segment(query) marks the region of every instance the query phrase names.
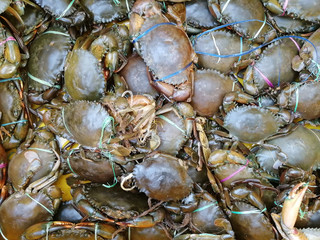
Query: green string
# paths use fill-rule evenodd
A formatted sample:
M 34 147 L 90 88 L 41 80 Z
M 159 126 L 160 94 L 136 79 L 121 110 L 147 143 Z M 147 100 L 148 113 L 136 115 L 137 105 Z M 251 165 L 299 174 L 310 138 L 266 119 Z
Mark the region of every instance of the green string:
M 38 201 L 30 196 L 28 193 L 25 193 L 30 199 L 34 201 L 38 204 L 53 216 L 54 216 L 54 212 L 48 209 L 48 208 Z
M 1 78 L 0 83 L 5 82 L 16 80 L 18 80 L 22 81 L 23 80 L 19 77 L 16 77 L 12 78 L 2 79 Z
M 242 56 L 243 46 L 243 39 L 244 38 L 240 37 L 240 53 L 241 55 L 239 57 L 238 62 L 240 62 Z
M 257 210 L 243 211 L 231 211 L 232 213 L 240 215 L 251 214 L 257 213 L 261 213 L 267 210 L 266 208 L 265 208 L 261 210 Z
M 72 136 L 74 135 L 70 132 L 70 131 L 67 125 L 66 124 L 65 119 L 64 108 L 62 108 L 62 117 L 63 123 L 68 133 Z
M 318 79 L 320 75 L 320 66 L 317 62 L 312 59 L 311 61 L 315 64 L 318 70 L 316 74 L 316 78 L 315 81 L 318 81 Z
M 49 240 L 49 229 L 52 223 L 50 222 L 46 224 L 46 240 Z
M 193 211 L 194 212 L 198 212 L 206 209 L 217 204 L 217 200 L 216 202 L 211 202 L 213 203 L 204 206 Z
M 35 150 L 49 153 L 53 153 L 53 151 L 47 149 L 37 148 L 28 148 L 28 150 Z
M 51 87 L 56 87 L 54 88 L 60 89 L 60 86 L 51 84 L 52 83 L 47 82 L 44 80 L 38 78 L 32 75 L 28 72 L 27 75 L 28 75 L 31 80 L 32 78 L 32 80 L 44 85 Z
M 163 115 L 159 115 L 158 117 L 164 120 L 175 127 L 179 130 L 186 136 L 186 134 L 185 130 L 181 129 L 178 125 Z
M 298 89 L 299 85 L 300 84 L 296 83 L 296 104 L 295 105 L 294 112 L 298 111 L 297 110 L 299 99 L 299 87 Z
M 257 38 L 260 33 L 265 25 L 266 25 L 266 19 L 267 21 L 266 16 L 267 15 L 264 15 L 264 19 L 263 23 L 260 28 L 257 32 L 253 37 L 254 38 L 252 38 L 248 40 L 252 40 L 256 38 Z
M 0 235 L 5 239 L 3 240 L 8 240 L 4 235 L 0 226 Z
M 70 36 L 69 34 L 57 31 L 49 30 L 51 31 L 47 31 L 42 34 L 51 34 L 62 35 L 67 37 L 71 37 Z
M 112 185 L 106 184 L 102 184 L 103 187 L 107 188 L 111 188 L 115 186 L 118 182 L 118 181 L 116 177 L 115 169 L 114 168 L 114 164 L 112 160 L 111 161 L 112 157 L 113 156 L 109 153 L 111 152 L 104 153 L 106 152 L 101 152 L 106 156 L 108 155 L 108 158 L 110 162 L 112 168 L 114 179 L 114 183 Z M 107 155 L 105 155 L 106 153 Z
M 118 0 L 113 0 L 113 1 L 116 5 L 120 5 L 120 1 Z
M 110 116 L 107 116 L 104 121 L 103 123 L 100 137 L 99 146 L 100 150 L 102 148 L 102 144 L 104 133 L 104 131 L 108 123 L 112 122 L 112 129 L 114 132 L 114 118 Z M 111 139 L 111 134 L 108 141 L 108 145 L 110 143 Z
M 99 239 L 97 238 L 98 236 L 97 235 L 98 227 L 98 223 L 95 223 L 95 240 Z
M 27 122 L 27 120 L 21 120 L 17 121 L 8 123 L 2 124 L 0 126 L 5 126 L 9 125 L 16 124 L 24 122 Z
M 69 158 L 74 151 L 74 149 L 72 149 L 68 155 L 67 159 L 67 163 L 69 168 L 73 174 L 77 176 L 78 174 L 75 173 L 71 166 Z
M 56 20 L 58 20 L 62 18 L 72 6 L 75 0 L 72 0 L 67 7 L 62 13 L 59 17 L 56 18 Z

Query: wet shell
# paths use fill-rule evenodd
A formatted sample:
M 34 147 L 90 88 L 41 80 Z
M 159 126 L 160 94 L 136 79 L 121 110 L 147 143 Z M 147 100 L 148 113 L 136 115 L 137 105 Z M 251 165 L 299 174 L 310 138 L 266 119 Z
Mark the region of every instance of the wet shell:
M 255 63 L 253 72 L 254 82 L 257 87 L 260 91 L 264 89 L 269 87 L 269 86 L 262 76 L 262 74 L 268 78 L 270 82 L 272 82 L 273 86 L 279 86 L 279 79 L 280 81 L 280 85 L 284 83 L 288 83 L 294 81 L 297 77 L 296 73 L 291 66 L 291 62 L 294 56 L 298 54 L 298 50 L 297 47 L 293 41 L 289 39 L 283 39 L 285 40 L 275 42 L 269 45 L 263 52 L 260 59 Z
M 192 180 L 187 173 L 186 167 L 185 169 L 180 162 L 180 160 L 170 155 L 164 154 L 156 154 L 152 156 L 147 158 L 140 164 L 136 165 L 133 173 L 134 177 L 137 187 L 149 197 L 162 201 L 179 200 L 183 199 L 185 197 L 190 193 L 192 185 Z
M 97 101 L 103 97 L 105 88 L 105 79 L 99 62 L 93 54 L 85 50 L 79 49 L 71 52 L 66 65 L 65 70 L 65 87 L 67 91 L 73 100 L 97 100 Z
M 147 197 L 143 193 L 138 193 L 127 192 L 121 189 L 119 185 L 117 185 L 112 188 L 106 188 L 101 185 L 95 184 L 88 184 L 83 186 L 83 191 L 86 197 L 92 206 L 106 214 L 109 217 L 116 219 L 129 219 L 137 216 L 148 209 Z
M 69 5 L 70 4 L 72 0 L 35 0 L 36 3 L 48 12 L 53 16 L 56 17 L 65 16 L 69 16 L 76 12 L 77 9 L 75 7 L 73 3 L 70 8 Z M 67 12 L 64 13 L 64 12 L 67 8 L 68 9 Z
M 219 111 L 219 108 L 222 104 L 224 95 L 229 92 L 234 91 L 240 90 L 239 88 L 231 78 L 217 71 L 209 70 L 199 70 L 195 72 L 194 93 L 192 99 L 191 104 L 198 115 L 202 116 L 206 116 L 210 117 Z
M 11 4 L 11 0 L 1 0 L 0 3 L 0 14 L 4 12 L 9 6 Z
M 280 126 L 280 125 L 275 115 L 271 112 L 265 109 L 257 107 L 249 107 L 245 106 L 236 108 L 230 111 L 225 118 L 224 127 L 228 130 L 230 134 L 234 136 L 240 141 L 250 143 L 256 143 L 272 135 L 276 134 Z
M 120 20 L 126 17 L 130 8 L 132 7 L 132 2 L 131 0 L 123 1 L 118 1 L 118 5 L 115 0 L 94 0 L 96 1 L 89 0 L 80 0 L 80 2 L 83 6 L 87 12 L 89 12 L 91 16 L 92 16 L 95 23 L 106 23 L 110 22 L 114 20 Z
M 30 57 L 28 61 L 27 69 L 28 73 L 35 77 L 32 79 L 29 75 L 28 80 L 27 78 L 29 88 L 36 91 L 42 91 L 46 90 L 55 85 L 60 78 L 63 71 L 67 55 L 72 45 L 70 37 L 65 29 L 61 27 L 51 27 L 48 31 L 43 33 L 35 39 L 32 43 L 30 47 Z M 47 83 L 45 84 L 41 83 L 33 79 L 37 78 Z
M 157 27 L 140 39 L 142 57 L 156 78 L 161 79 L 182 70 L 192 62 L 195 54 L 187 34 L 181 29 L 173 25 L 163 25 Z M 183 71 L 167 79 L 163 80 L 165 82 L 174 85 L 180 84 L 187 81 L 193 67 L 192 65 Z M 157 24 L 167 22 L 167 20 L 163 17 L 157 15 L 146 19 L 141 29 L 141 33 L 146 31 L 153 26 Z
M 221 55 L 227 55 L 234 54 L 247 51 L 249 48 L 247 41 L 241 41 L 239 36 L 226 31 L 213 31 L 215 32 L 210 32 L 204 35 L 199 36 L 195 41 L 194 47 L 195 51 L 200 52 Z M 239 57 L 233 57 L 223 58 L 215 57 L 197 53 L 198 57 L 198 64 L 204 68 L 217 70 L 224 73 L 229 73 L 233 69 L 234 65 L 239 59 Z M 250 56 L 247 54 L 240 58 L 244 60 Z
M 110 117 L 107 111 L 100 104 L 92 102 L 81 101 L 77 101 L 67 105 L 62 112 L 62 119 L 64 119 L 64 123 L 67 133 L 65 137 L 67 138 L 71 138 L 80 144 L 84 146 L 91 147 L 99 147 L 102 129 L 104 124 Z M 112 133 L 112 128 L 111 121 L 108 121 L 104 129 L 102 140 L 102 142 L 107 141 L 110 137 Z
M 275 240 L 274 231 L 272 225 L 267 217 L 263 213 L 259 213 L 245 214 L 238 214 L 232 213 L 230 217 L 231 224 L 236 236 L 236 239 L 241 240 Z M 253 211 L 260 211 L 257 208 L 249 204 L 242 202 L 234 202 L 231 207 L 232 212 Z M 255 230 L 259 229 L 259 231 Z

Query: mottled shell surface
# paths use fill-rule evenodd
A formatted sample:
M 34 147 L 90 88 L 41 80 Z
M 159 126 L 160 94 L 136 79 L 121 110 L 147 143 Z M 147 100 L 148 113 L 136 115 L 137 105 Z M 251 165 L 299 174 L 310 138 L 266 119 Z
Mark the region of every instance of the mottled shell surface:
M 55 17 L 66 16 L 68 16 L 72 14 L 77 10 L 73 4 L 72 3 L 71 7 L 68 7 L 72 0 L 35 0 L 36 3 L 48 12 Z
M 58 79 L 60 78 L 63 71 L 67 55 L 72 45 L 70 37 L 65 29 L 61 27 L 51 27 L 48 31 L 43 33 L 35 39 L 32 43 L 30 47 L 30 57 L 28 61 L 27 68 L 28 73 L 34 77 L 28 77 L 28 85 L 30 89 L 37 91 L 43 91 L 47 89 L 56 84 Z M 48 84 L 44 84 L 33 79 L 36 78 L 47 83 Z
M 99 147 L 102 129 L 104 126 L 104 130 L 101 143 L 107 141 L 112 133 L 112 128 L 111 121 L 107 122 L 106 127 L 104 124 L 110 117 L 107 111 L 100 104 L 92 102 L 81 101 L 77 101 L 67 105 L 64 109 L 62 113 L 62 119 L 64 119 L 64 123 L 66 130 L 70 136 L 66 136 L 67 138 L 71 136 L 75 141 L 84 146 L 91 147 Z
M 133 174 L 137 187 L 149 197 L 162 201 L 179 200 L 183 199 L 185 197 L 190 193 L 193 181 L 192 180 L 187 173 L 187 170 L 182 165 L 177 158 L 170 155 L 164 154 L 157 154 L 146 158 L 142 163 L 135 166 Z
M 126 17 L 130 8 L 132 7 L 132 0 L 122 1 L 117 1 L 119 2 L 112 0 L 80 0 L 80 2 L 87 12 L 89 12 L 91 16 L 92 16 L 95 23 L 105 23 L 110 22 L 114 20 L 120 20 Z
M 226 31 L 213 31 L 199 37 L 195 41 L 194 47 L 195 51 L 200 52 L 212 54 L 223 55 L 229 55 L 247 51 L 249 50 L 249 46 L 245 40 L 241 40 L 239 36 Z M 223 58 L 215 57 L 203 54 L 197 53 L 198 57 L 198 64 L 204 68 L 217 70 L 224 73 L 228 73 L 233 69 L 234 65 L 239 59 L 239 57 L 233 57 Z M 243 56 L 240 59 L 244 60 L 248 58 L 247 54 Z
M 253 72 L 254 82 L 257 87 L 260 91 L 270 86 L 268 84 L 262 75 L 263 74 L 274 86 L 278 86 L 280 80 L 280 84 L 286 83 L 294 81 L 297 77 L 297 73 L 293 70 L 291 66 L 291 62 L 294 56 L 298 54 L 298 48 L 292 40 L 288 39 L 285 39 L 281 41 L 276 41 L 275 43 L 271 44 L 264 50 L 262 55 L 260 59 L 255 63 Z
M 142 57 L 156 78 L 161 79 L 182 70 L 192 62 L 195 54 L 190 41 L 186 33 L 178 27 L 173 25 L 161 25 L 150 31 L 146 35 L 140 39 Z M 174 85 L 180 84 L 186 81 L 190 78 L 190 72 L 193 67 L 192 65 L 183 71 L 162 81 Z M 146 19 L 141 29 L 141 33 L 146 31 L 150 28 L 157 24 L 168 22 L 165 18 L 159 15 L 156 15 Z
M 223 99 L 226 93 L 239 90 L 239 88 L 231 78 L 217 71 L 211 70 L 199 70 L 195 72 L 194 93 L 192 99 L 191 104 L 196 112 L 201 116 L 206 116 L 210 117 L 218 112 L 220 106 L 222 105 Z
M 228 130 L 230 134 L 237 138 L 240 141 L 248 143 L 256 143 L 272 135 L 276 134 L 280 126 L 278 121 L 275 115 L 271 112 L 265 109 L 253 106 L 251 107 L 243 106 L 245 107 L 238 107 L 232 110 L 226 115 L 224 123 L 224 127 Z
M 105 89 L 105 79 L 99 62 L 93 54 L 88 51 L 80 49 L 78 49 L 71 52 L 66 65 L 65 70 L 65 86 L 66 90 L 73 100 L 88 100 L 92 101 L 95 100 L 97 101 L 103 97 Z
M 9 6 L 11 4 L 11 0 L 1 0 L 0 3 L 0 14 L 4 12 Z

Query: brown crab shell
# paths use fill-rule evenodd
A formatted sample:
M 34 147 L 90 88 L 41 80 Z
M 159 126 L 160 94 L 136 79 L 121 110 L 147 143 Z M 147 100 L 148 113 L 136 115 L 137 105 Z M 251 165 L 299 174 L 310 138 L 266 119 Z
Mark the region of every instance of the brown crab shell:
M 192 0 L 194 1 L 187 2 L 185 3 L 186 7 L 186 20 L 188 24 L 197 28 L 202 28 L 200 27 L 207 28 L 212 28 L 218 25 L 218 22 L 214 19 L 209 10 L 207 0 Z
M 71 52 L 66 65 L 65 70 L 65 86 L 66 90 L 73 100 L 82 100 L 97 101 L 101 99 L 104 95 L 105 83 L 105 79 L 99 62 L 93 54 L 86 50 L 78 49 Z
M 226 31 L 213 31 L 196 38 L 194 46 L 195 51 L 213 54 L 222 55 L 228 55 L 243 52 L 249 50 L 249 45 L 246 40 L 241 41 L 239 36 Z M 203 54 L 198 54 L 198 62 L 199 66 L 208 69 L 212 69 L 228 74 L 233 68 L 235 63 L 241 59 L 238 57 L 233 57 L 223 58 L 215 57 Z M 240 58 L 244 60 L 250 56 L 247 54 Z
M 302 19 L 314 22 L 320 22 L 320 13 L 319 15 L 320 9 L 320 1 L 318 0 L 310 0 L 312 1 L 304 0 L 289 0 L 291 1 L 287 1 L 285 11 L 288 14 L 293 14 L 293 15 Z M 287 0 L 278 0 L 280 4 L 283 8 L 286 1 Z
M 232 212 L 255 211 L 259 211 L 259 209 L 255 207 L 250 204 L 243 202 L 233 202 L 231 208 L 231 212 L 230 220 L 231 224 L 236 236 L 236 239 L 241 240 L 275 240 L 276 238 L 274 232 L 273 227 L 269 220 L 264 214 L 260 212 L 248 214 L 236 214 Z
M 294 81 L 298 76 L 296 72 L 292 69 L 291 62 L 294 57 L 299 53 L 298 49 L 294 42 L 290 39 L 282 39 L 271 44 L 264 50 L 259 60 L 255 62 L 253 72 L 254 82 L 260 92 L 270 86 L 268 84 L 262 75 L 266 76 L 273 85 L 274 86 L 279 86 L 279 78 L 280 80 L 280 85 Z
M 161 226 L 157 225 L 154 225 L 156 226 L 145 228 L 139 227 L 135 227 L 130 229 L 130 240 L 148 240 L 152 239 L 161 240 L 169 240 L 172 238 L 169 238 L 165 231 Z
M 187 196 L 191 191 L 192 186 L 193 182 L 188 174 L 186 169 L 180 162 L 181 160 L 170 155 L 166 154 L 157 153 L 152 156 L 147 157 L 143 162 L 135 166 L 133 173 L 136 185 L 140 191 L 145 193 L 148 197 L 162 201 L 180 200 Z
M 112 121 L 108 121 L 105 127 L 103 132 L 103 136 L 101 136 L 102 129 L 105 121 L 110 120 L 110 115 L 104 108 L 101 104 L 93 102 L 81 101 L 76 101 L 66 105 L 61 113 L 61 118 L 63 122 L 65 129 L 63 136 L 70 140 L 75 141 L 84 146 L 96 148 L 99 147 L 100 142 L 105 142 L 111 137 L 112 131 Z
M 14 188 L 17 190 L 25 189 L 28 185 L 37 180 L 48 175 L 51 171 L 56 161 L 55 155 L 53 151 L 49 152 L 51 148 L 48 144 L 41 142 L 35 142 L 28 148 L 32 148 L 24 151 L 18 154 L 13 156 L 13 157 L 10 161 L 8 171 L 8 176 L 12 183 Z M 33 154 L 39 158 L 33 162 L 29 162 L 29 159 L 25 155 L 29 153 Z M 33 173 L 32 168 L 36 167 L 37 171 Z M 39 167 L 36 166 L 38 163 Z
M 280 126 L 279 120 L 277 118 L 272 112 L 266 109 L 254 106 L 242 106 L 236 108 L 232 110 L 226 115 L 224 123 L 224 128 L 226 128 L 232 136 L 236 137 L 239 141 L 249 143 L 256 143 L 273 135 L 276 134 Z
M 121 189 L 122 188 L 118 185 L 111 188 L 107 188 L 99 184 L 87 184 L 83 186 L 83 192 L 90 205 L 97 209 L 98 209 L 109 217 L 117 220 L 130 219 L 137 216 L 145 211 L 149 209 L 147 201 L 145 194 L 139 193 L 128 192 Z
M 188 67 L 186 66 L 195 60 L 195 54 L 190 41 L 186 33 L 179 27 L 172 25 L 161 25 L 150 31 L 139 40 L 141 47 L 141 54 L 148 67 L 156 78 L 161 79 L 177 72 L 187 67 L 187 68 L 179 73 L 162 81 L 169 84 L 176 85 L 186 82 L 191 76 L 191 72 L 193 68 L 192 64 Z M 154 16 L 147 18 L 141 28 L 140 32 L 141 34 L 157 24 L 169 22 L 167 19 L 160 15 L 154 15 Z
M 60 78 L 63 71 L 67 56 L 68 53 L 72 45 L 71 38 L 68 33 L 63 27 L 58 26 L 54 26 L 50 28 L 49 27 L 48 31 L 43 33 L 36 38 L 32 43 L 30 47 L 30 57 L 28 61 L 27 68 L 28 73 L 37 78 L 41 80 L 46 82 L 51 85 L 55 85 Z M 28 76 L 27 80 L 29 89 L 41 92 L 46 90 L 51 87 L 34 80 Z
M 224 96 L 229 92 L 234 91 L 240 90 L 237 84 L 236 85 L 232 78 L 214 70 L 198 70 L 195 72 L 194 93 L 191 103 L 192 106 L 199 116 L 205 116 L 210 117 L 219 111 L 219 108 L 222 104 Z

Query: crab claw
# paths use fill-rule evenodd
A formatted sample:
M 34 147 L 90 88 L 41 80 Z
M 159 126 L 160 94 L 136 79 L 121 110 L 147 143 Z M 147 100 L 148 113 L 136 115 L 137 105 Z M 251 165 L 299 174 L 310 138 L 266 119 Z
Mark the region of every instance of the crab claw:
M 296 185 L 290 192 L 288 197 L 284 202 L 281 214 L 281 217 L 273 212 L 271 215 L 275 223 L 277 228 L 281 234 L 284 239 L 293 240 L 306 240 L 308 239 L 305 234 L 294 227 L 299 211 L 303 198 L 309 186 L 303 182 Z

